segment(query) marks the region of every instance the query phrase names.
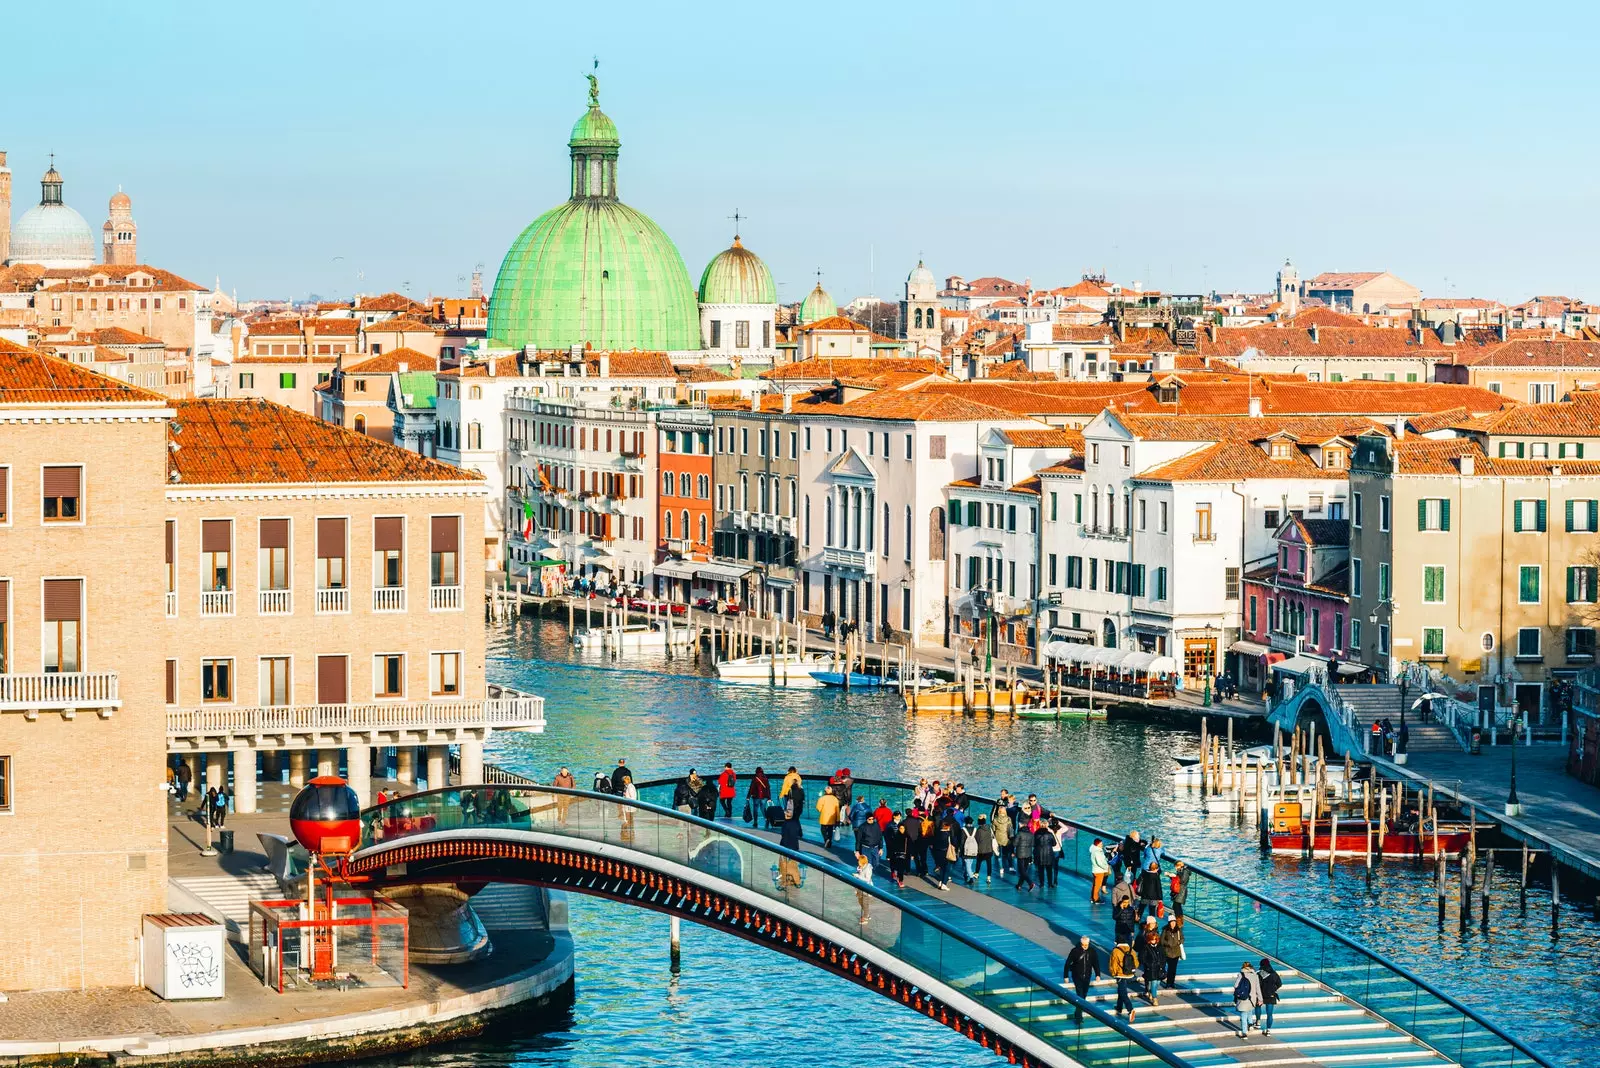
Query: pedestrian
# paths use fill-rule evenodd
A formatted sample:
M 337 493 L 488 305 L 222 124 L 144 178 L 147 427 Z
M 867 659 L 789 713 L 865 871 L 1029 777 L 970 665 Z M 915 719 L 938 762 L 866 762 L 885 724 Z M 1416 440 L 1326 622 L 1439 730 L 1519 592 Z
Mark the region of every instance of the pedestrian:
M 1135 945 L 1140 964 L 1146 995 L 1153 1007 L 1159 1004 L 1159 989 L 1166 970 L 1165 956 L 1160 940 L 1160 934 L 1154 917 L 1149 917 Z
M 898 887 L 904 887 L 905 877 L 909 873 L 910 861 L 908 827 L 916 822 L 904 817 L 891 824 L 885 836 L 885 846 L 890 873 Z
M 978 845 L 976 829 L 958 825 L 954 832 L 961 842 L 961 860 L 965 884 L 970 887 L 976 884 Z
M 1264 1025 L 1260 1028 L 1263 1035 L 1270 1035 L 1272 1030 L 1275 1006 L 1278 1002 L 1283 978 L 1276 972 L 1270 958 L 1262 958 L 1259 967 L 1258 979 L 1262 1000 L 1262 1009 L 1264 1016 Z
M 1114 903 L 1112 913 L 1114 925 L 1115 937 L 1118 941 L 1125 941 L 1131 944 L 1138 921 L 1134 907 L 1131 902 L 1126 900 L 1119 904 Z
M 875 867 L 883 864 L 885 832 L 875 819 L 867 819 L 855 833 L 856 851 L 868 856 Z
M 1250 1028 L 1255 1025 L 1256 1015 L 1263 1003 L 1262 990 L 1259 977 L 1251 963 L 1247 961 L 1242 965 L 1233 990 L 1233 998 L 1239 1017 L 1239 1028 L 1241 1039 L 1248 1041 Z
M 1176 862 L 1173 873 L 1169 882 L 1169 890 L 1175 917 L 1183 918 L 1190 876 L 1190 871 L 1187 867 L 1185 862 L 1180 860 Z
M 699 778 L 692 767 L 686 776 L 674 786 L 673 803 L 675 810 L 686 813 L 693 813 L 697 797 Z
M 1125 870 L 1131 873 L 1130 878 L 1136 878 L 1143 869 L 1141 861 L 1144 846 L 1138 831 L 1133 829 L 1124 839 L 1118 848 L 1119 860 L 1115 868 L 1120 873 Z
M 1100 904 L 1106 882 L 1111 870 L 1102 839 L 1094 838 L 1089 850 L 1089 856 L 1093 881 L 1091 891 L 1091 904 Z
M 604 793 L 608 794 L 612 793 L 610 777 L 603 771 L 597 771 L 594 776 L 591 789 L 596 793 Z
M 1137 958 L 1128 941 L 1119 935 L 1117 943 L 1110 955 L 1108 964 L 1110 976 L 1115 982 L 1117 990 L 1115 1009 L 1116 1014 L 1120 1016 L 1125 1010 L 1128 1014 L 1128 1022 L 1133 1024 L 1135 1017 L 1135 1009 L 1129 993 L 1137 982 Z
M 1123 871 L 1113 885 L 1111 892 L 1111 899 L 1114 909 L 1123 904 L 1131 904 L 1135 896 L 1129 872 Z
M 934 850 L 936 863 L 935 882 L 940 891 L 947 891 L 950 874 L 958 859 L 958 848 L 955 838 L 955 830 L 953 822 L 947 818 L 940 821 L 934 836 Z
M 747 786 L 747 813 L 746 821 L 753 826 L 766 817 L 768 808 L 771 803 L 771 789 L 769 780 L 762 767 L 757 766 Z M 766 819 L 766 826 L 770 829 L 771 821 Z
M 380 806 L 387 804 L 389 799 L 387 793 L 382 789 L 380 789 L 375 798 L 375 805 Z
M 1141 920 L 1147 917 L 1154 918 L 1164 913 L 1163 896 L 1159 868 L 1152 861 L 1139 878 L 1139 890 L 1138 913 Z
M 634 778 L 634 774 L 628 766 L 623 758 L 618 758 L 617 767 L 610 776 L 611 792 L 621 795 L 624 782 Z
M 224 784 L 217 788 L 212 800 L 213 808 L 213 814 L 212 825 L 220 828 L 224 825 L 228 809 L 229 795 L 228 787 Z
M 193 776 L 187 760 L 183 760 L 179 763 L 176 774 L 177 800 L 181 803 L 186 802 Z
M 1140 854 L 1139 871 L 1147 869 L 1153 862 L 1158 867 L 1168 859 L 1160 837 L 1152 837 L 1149 843 Z
M 1007 875 L 1012 856 L 1014 827 L 1007 808 L 1003 802 L 997 802 L 991 815 L 994 841 L 1002 879 Z
M 1059 819 L 1051 817 L 1036 835 L 1035 850 L 1043 877 L 1040 882 L 1048 889 L 1056 888 L 1060 857 L 1062 850 L 1062 838 L 1066 829 Z M 1044 848 L 1040 857 L 1041 844 Z
M 791 789 L 802 784 L 802 780 L 800 775 L 794 766 L 790 766 L 783 780 L 779 795 L 780 800 L 786 797 Z
M 974 865 L 974 884 L 977 871 L 983 872 L 986 886 L 992 885 L 994 869 L 994 835 L 985 815 L 979 814 L 973 833 L 976 845 L 976 861 Z
M 213 825 L 213 815 L 215 808 L 215 801 L 216 791 L 214 787 L 208 789 L 204 795 L 200 795 L 196 811 L 196 818 L 204 825 L 209 826 Z
M 552 780 L 552 785 L 556 787 L 570 789 L 575 788 L 575 780 L 573 775 L 568 767 L 562 766 Z
M 731 762 L 725 762 L 724 767 L 718 778 L 718 798 L 721 805 L 723 817 L 731 820 L 733 801 L 736 795 L 737 775 L 733 768 Z
M 780 837 L 780 845 L 787 849 L 798 850 L 802 839 L 801 816 L 805 799 L 803 788 L 797 783 L 785 792 L 782 799 L 782 827 Z M 779 857 L 779 888 L 799 888 L 801 884 L 799 861 L 788 857 Z
M 1082 935 L 1077 944 L 1069 952 L 1064 963 L 1063 982 L 1071 981 L 1079 999 L 1087 999 L 1092 982 L 1102 976 L 1097 954 L 1088 935 Z M 1075 1025 L 1081 1025 L 1083 1012 L 1082 1000 L 1075 1004 Z
M 816 805 L 822 844 L 825 849 L 832 849 L 839 820 L 840 805 L 839 800 L 833 793 L 833 786 L 829 785 L 824 788 Z
M 888 826 L 894 819 L 894 812 L 888 805 L 886 799 L 880 798 L 879 805 L 873 810 L 872 815 L 878 824 L 881 830 L 886 830 Z
M 1020 826 L 1013 842 L 1018 881 L 1017 885 L 1018 891 L 1032 889 L 1036 886 L 1032 880 L 1031 866 L 1034 860 L 1036 838 L 1031 822 Z
M 696 793 L 696 812 L 701 818 L 714 821 L 716 816 L 718 797 L 718 791 L 715 782 L 701 778 Z
M 926 876 L 926 843 L 923 836 L 923 825 L 922 816 L 919 809 L 913 807 L 902 822 L 902 832 L 905 840 L 908 868 L 914 863 L 919 874 Z
M 1179 962 L 1184 956 L 1183 920 L 1174 914 L 1160 933 L 1160 945 L 1165 965 L 1161 980 L 1168 989 L 1175 989 Z
M 861 883 L 868 886 L 872 885 L 874 864 L 864 853 L 858 851 L 855 855 L 856 865 L 855 877 Z M 860 911 L 859 923 L 864 926 L 869 922 L 869 911 L 870 895 L 862 890 L 857 890 L 856 894 Z
M 823 632 L 825 639 L 832 639 L 835 620 L 834 615 L 830 609 L 822 614 L 821 621 Z
M 858 795 L 850 806 L 848 814 L 848 819 L 853 832 L 858 835 L 862 826 L 871 816 L 871 810 L 867 804 L 864 795 Z

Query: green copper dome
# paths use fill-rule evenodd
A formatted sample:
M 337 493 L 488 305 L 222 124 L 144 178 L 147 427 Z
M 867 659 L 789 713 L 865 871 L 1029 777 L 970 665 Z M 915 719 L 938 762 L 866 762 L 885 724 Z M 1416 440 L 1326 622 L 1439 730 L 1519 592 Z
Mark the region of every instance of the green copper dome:
M 802 302 L 799 311 L 799 323 L 804 324 L 813 322 L 836 315 L 838 311 L 837 306 L 833 299 L 822 287 L 820 281 Z
M 699 299 L 702 304 L 776 304 L 775 284 L 770 271 L 760 257 L 744 247 L 736 234 L 732 246 L 716 255 L 707 265 L 700 280 Z
M 615 125 L 599 110 L 597 88 L 592 82 L 589 108 L 574 126 L 569 144 L 572 163 L 571 199 L 536 218 L 511 245 L 497 275 L 491 300 L 488 336 L 510 346 L 560 350 L 584 343 L 598 350 L 687 351 L 701 348 L 696 295 L 683 261 L 672 241 L 650 218 L 617 200 L 616 169 L 620 143 Z

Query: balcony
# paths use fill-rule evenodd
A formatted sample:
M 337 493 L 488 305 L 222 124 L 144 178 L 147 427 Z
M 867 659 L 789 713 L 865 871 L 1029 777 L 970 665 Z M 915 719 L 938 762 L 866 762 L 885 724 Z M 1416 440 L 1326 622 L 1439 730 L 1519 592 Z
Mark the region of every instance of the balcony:
M 1193 541 L 1196 543 L 1208 543 L 1215 542 L 1217 538 L 1215 531 L 1198 531 L 1193 534 Z
M 462 587 L 457 584 L 447 586 L 430 586 L 429 595 L 429 611 L 457 611 L 462 609 Z
M 875 574 L 876 555 L 871 552 L 838 547 L 827 547 L 823 549 L 822 562 L 824 567 L 833 570 L 854 572 L 870 576 Z
M 293 602 L 292 589 L 260 589 L 258 593 L 258 614 L 263 616 L 276 615 L 290 615 L 293 611 Z
M 178 596 L 176 590 L 168 590 L 165 595 L 165 616 L 168 618 L 176 618 L 178 615 Z
M 22 712 L 30 719 L 40 711 L 68 713 L 93 710 L 106 717 L 121 704 L 118 694 L 118 675 L 114 673 L 43 673 L 39 674 L 0 674 L 0 712 Z
M 187 747 L 226 748 L 229 737 L 253 738 L 262 735 L 308 735 L 347 732 L 365 734 L 388 732 L 420 732 L 499 729 L 542 732 L 545 725 L 544 698 L 526 695 L 491 699 L 280 706 L 228 706 L 168 710 L 166 731 L 169 744 L 182 740 Z M 48 676 L 52 678 L 102 677 L 98 676 Z
M 386 587 L 374 587 L 373 592 L 372 611 L 376 613 L 404 613 L 407 609 L 407 590 L 404 586 Z
M 1296 634 L 1277 631 L 1271 631 L 1268 635 L 1268 645 L 1271 650 L 1292 656 L 1300 653 L 1304 639 Z
M 350 609 L 350 597 L 348 587 L 332 587 L 316 589 L 315 610 L 316 614 L 331 614 L 348 613 Z
M 1083 537 L 1090 538 L 1096 538 L 1117 541 L 1127 541 L 1129 536 L 1127 529 L 1119 530 L 1113 526 L 1084 523 L 1080 529 Z
M 233 590 L 212 590 L 200 592 L 200 615 L 205 616 L 232 616 L 235 612 L 235 595 Z

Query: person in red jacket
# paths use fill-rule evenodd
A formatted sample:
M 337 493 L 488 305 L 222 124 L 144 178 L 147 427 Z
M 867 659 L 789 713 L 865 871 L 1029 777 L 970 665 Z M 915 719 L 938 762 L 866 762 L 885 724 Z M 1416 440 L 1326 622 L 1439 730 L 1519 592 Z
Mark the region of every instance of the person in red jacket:
M 732 804 L 736 795 L 737 775 L 732 766 L 731 762 L 726 762 L 718 778 L 718 794 L 724 818 L 732 819 Z
M 880 798 L 879 806 L 871 813 L 879 825 L 880 830 L 887 831 L 888 826 L 894 821 L 894 813 L 887 804 L 886 800 Z

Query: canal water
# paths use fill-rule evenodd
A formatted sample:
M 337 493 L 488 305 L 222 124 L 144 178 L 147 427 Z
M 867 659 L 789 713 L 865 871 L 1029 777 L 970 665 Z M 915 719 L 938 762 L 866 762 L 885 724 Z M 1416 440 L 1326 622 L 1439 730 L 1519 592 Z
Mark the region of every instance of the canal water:
M 491 636 L 489 678 L 546 697 L 549 726 L 545 735 L 498 734 L 487 759 L 545 782 L 565 763 L 582 785 L 623 757 L 642 780 L 733 765 L 823 772 L 845 765 L 862 777 L 961 779 L 972 791 L 992 795 L 1001 787 L 1037 793 L 1046 804 L 1096 826 L 1159 833 L 1173 851 L 1351 935 L 1457 998 L 1560 1065 L 1589 1065 L 1600 1042 L 1600 925 L 1574 907 L 1564 911 L 1561 941 L 1550 941 L 1548 891 L 1531 891 L 1527 918 L 1518 916 L 1514 877 L 1501 873 L 1490 934 L 1457 934 L 1453 904 L 1446 931 L 1439 932 L 1431 873 L 1392 863 L 1368 882 L 1362 865 L 1341 862 L 1330 879 L 1326 864 L 1260 855 L 1253 830 L 1224 815 L 1203 813 L 1198 792 L 1173 787 L 1172 756 L 1196 751 L 1197 738 L 1180 730 L 1129 722 L 1053 722 L 906 714 L 898 697 L 727 686 L 689 662 L 653 657 L 616 661 L 572 651 L 562 624 L 526 618 Z M 802 1065 L 806 1068 L 899 1068 L 906 1065 L 991 1066 L 993 1056 L 943 1027 L 812 968 L 735 938 L 685 924 L 681 975 L 669 975 L 665 916 L 573 895 L 570 910 L 577 951 L 577 995 L 573 1007 L 540 1032 L 508 1032 L 382 1064 L 492 1066 Z

